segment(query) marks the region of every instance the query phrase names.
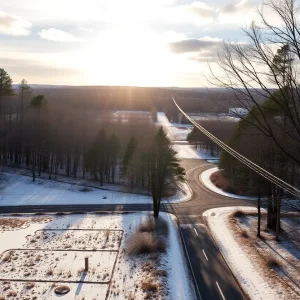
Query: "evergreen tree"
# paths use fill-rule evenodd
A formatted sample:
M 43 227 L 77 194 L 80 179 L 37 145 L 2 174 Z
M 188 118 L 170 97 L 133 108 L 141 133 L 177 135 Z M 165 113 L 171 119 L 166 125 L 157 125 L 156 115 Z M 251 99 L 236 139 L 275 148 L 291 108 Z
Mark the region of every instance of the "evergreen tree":
M 110 138 L 109 141 L 109 152 L 108 150 L 109 157 L 109 161 L 112 184 L 113 183 L 115 182 L 115 178 L 116 170 L 118 162 L 120 151 L 120 143 L 119 139 L 115 133 L 113 133 Z
M 172 148 L 171 143 L 161 126 L 155 135 L 151 149 L 149 150 L 148 163 L 149 172 L 150 178 L 151 193 L 153 202 L 154 217 L 157 218 L 159 214 L 161 201 L 163 194 L 170 185 L 174 185 L 178 182 L 184 181 L 184 169 L 179 165 L 179 161 L 176 156 L 176 152 Z
M 126 175 L 128 174 L 128 170 L 131 160 L 132 162 L 133 157 L 135 154 L 137 146 L 137 142 L 135 138 L 135 137 L 132 136 L 129 141 L 125 150 L 122 161 L 121 169 L 121 173 L 122 177 L 126 177 Z
M 101 129 L 97 136 L 95 145 L 96 149 L 95 148 L 96 162 L 98 173 L 99 175 L 100 185 L 103 186 L 105 172 L 107 161 L 107 135 L 105 129 Z
M 0 117 L 3 113 L 3 97 L 13 95 L 12 83 L 13 81 L 5 70 L 0 68 Z

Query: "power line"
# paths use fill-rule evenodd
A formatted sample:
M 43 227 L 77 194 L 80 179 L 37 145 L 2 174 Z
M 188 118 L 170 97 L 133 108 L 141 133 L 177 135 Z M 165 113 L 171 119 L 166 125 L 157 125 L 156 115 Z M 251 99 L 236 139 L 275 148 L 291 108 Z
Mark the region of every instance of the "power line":
M 229 154 L 234 157 L 254 171 L 266 179 L 284 190 L 290 194 L 291 194 L 297 198 L 299 198 L 300 190 L 289 184 L 266 170 L 245 157 L 233 149 L 213 135 L 184 112 L 175 101 L 174 97 L 172 97 L 174 103 L 181 113 L 197 128 L 204 134 Z

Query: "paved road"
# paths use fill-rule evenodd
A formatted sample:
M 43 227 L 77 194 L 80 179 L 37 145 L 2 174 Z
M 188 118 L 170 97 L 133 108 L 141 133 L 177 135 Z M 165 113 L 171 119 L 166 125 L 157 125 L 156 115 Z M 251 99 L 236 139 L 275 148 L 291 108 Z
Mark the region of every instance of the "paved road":
M 218 249 L 215 245 L 210 235 L 201 214 L 208 209 L 218 207 L 244 205 L 256 205 L 253 201 L 235 199 L 215 194 L 202 185 L 198 178 L 201 172 L 213 166 L 204 160 L 194 159 L 182 160 L 182 165 L 185 169 L 187 174 L 187 180 L 193 192 L 191 200 L 187 202 L 176 204 L 163 204 L 162 210 L 175 214 L 178 218 L 180 223 L 182 235 L 191 266 L 193 275 L 197 285 L 198 297 L 201 300 L 216 300 L 220 299 L 233 300 L 245 299 L 238 285 L 232 275 Z M 152 209 L 152 205 L 142 204 L 128 204 L 126 205 L 88 205 L 34 206 L 24 206 L 20 207 L 14 206 L 0 206 L 0 213 L 27 213 L 32 212 L 36 213 L 47 212 L 64 212 L 105 211 L 124 211 L 128 212 L 133 211 L 143 211 Z
M 182 160 L 182 166 L 186 169 L 187 180 L 193 192 L 192 199 L 188 202 L 177 204 L 167 204 L 166 208 L 168 212 L 176 214 L 180 222 L 183 237 L 195 279 L 197 283 L 199 293 L 198 298 L 204 300 L 226 299 L 233 300 L 245 299 L 243 294 L 217 247 L 215 245 L 202 217 L 203 212 L 210 208 L 243 205 L 252 206 L 256 204 L 252 201 L 241 200 L 218 195 L 206 188 L 199 180 L 200 173 L 214 165 L 208 163 L 204 160 L 190 160 Z

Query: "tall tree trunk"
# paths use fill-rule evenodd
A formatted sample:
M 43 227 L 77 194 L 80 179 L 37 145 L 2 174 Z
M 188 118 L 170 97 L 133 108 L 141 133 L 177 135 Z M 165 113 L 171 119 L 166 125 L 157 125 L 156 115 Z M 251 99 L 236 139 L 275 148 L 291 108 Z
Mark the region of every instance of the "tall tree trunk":
M 261 237 L 261 195 L 260 190 L 259 188 L 258 199 L 257 203 L 258 213 L 258 219 L 257 232 L 257 236 L 260 237 Z
M 32 179 L 34 183 L 35 181 L 35 176 L 36 178 L 35 171 L 35 150 L 32 150 Z

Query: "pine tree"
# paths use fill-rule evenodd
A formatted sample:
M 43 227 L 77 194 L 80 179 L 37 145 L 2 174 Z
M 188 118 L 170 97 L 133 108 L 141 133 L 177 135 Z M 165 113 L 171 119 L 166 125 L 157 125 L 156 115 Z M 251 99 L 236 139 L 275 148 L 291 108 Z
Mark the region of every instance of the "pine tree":
M 125 178 L 128 173 L 128 169 L 133 158 L 133 157 L 135 154 L 137 146 L 138 145 L 136 140 L 135 137 L 132 136 L 129 141 L 125 150 L 122 161 L 121 170 L 121 176 Z
M 5 70 L 0 68 L 0 117 L 3 113 L 3 97 L 13 95 L 12 83 L 13 81 Z
M 154 217 L 157 218 L 159 214 L 161 201 L 163 194 L 169 186 L 178 184 L 176 183 L 184 181 L 184 169 L 179 165 L 179 161 L 176 156 L 176 152 L 172 148 L 171 143 L 162 127 L 157 131 L 157 134 L 155 135 L 152 147 L 149 152 L 148 160 L 148 164 L 150 177 L 150 182 L 153 205 Z
M 116 170 L 118 162 L 120 151 L 120 143 L 119 138 L 115 135 L 117 134 L 113 133 L 110 138 L 109 141 L 109 152 L 108 150 L 109 158 L 109 162 L 111 174 L 111 179 L 113 184 L 115 182 L 115 178 Z

